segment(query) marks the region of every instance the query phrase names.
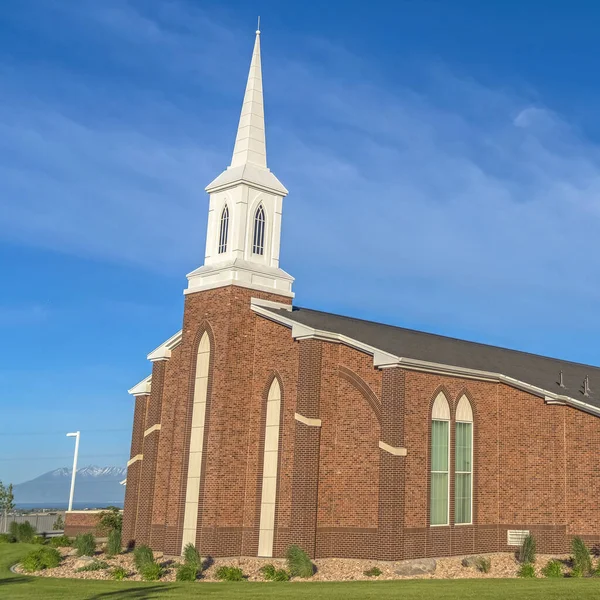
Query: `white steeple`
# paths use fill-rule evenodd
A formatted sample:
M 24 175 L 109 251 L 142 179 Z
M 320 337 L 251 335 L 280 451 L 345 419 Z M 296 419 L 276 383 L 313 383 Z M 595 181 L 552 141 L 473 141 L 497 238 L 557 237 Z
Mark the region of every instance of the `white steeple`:
M 282 202 L 288 191 L 267 167 L 260 43 L 260 31 L 257 29 L 253 53 L 232 158 L 230 166 L 207 186 L 206 190 L 210 195 L 209 214 L 204 265 L 188 275 L 188 286 L 186 294 L 232 284 L 290 297 L 294 295 L 291 290 L 293 278 L 279 267 L 279 260 Z

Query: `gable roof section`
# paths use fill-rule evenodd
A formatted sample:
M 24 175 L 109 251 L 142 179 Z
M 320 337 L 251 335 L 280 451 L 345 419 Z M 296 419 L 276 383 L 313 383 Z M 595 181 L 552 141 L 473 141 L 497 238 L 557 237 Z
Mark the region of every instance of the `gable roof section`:
M 338 341 L 357 348 L 373 355 L 375 366 L 382 367 L 398 365 L 413 369 L 445 373 L 472 378 L 500 381 L 545 398 L 547 402 L 565 403 L 600 416 L 600 368 L 596 367 L 434 334 L 297 307 L 290 311 L 260 305 L 260 301 L 253 303 L 253 309 L 261 315 L 291 327 L 294 338 L 316 337 Z M 589 378 L 589 395 L 584 395 L 584 379 Z M 562 370 L 564 387 L 560 387 L 560 374 Z

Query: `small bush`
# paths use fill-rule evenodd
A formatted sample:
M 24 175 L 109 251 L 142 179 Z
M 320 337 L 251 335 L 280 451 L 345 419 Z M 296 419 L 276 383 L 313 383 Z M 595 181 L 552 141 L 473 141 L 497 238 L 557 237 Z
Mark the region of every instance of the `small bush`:
M 33 543 L 36 536 L 36 530 L 29 521 L 25 521 L 16 525 L 16 534 L 15 536 L 18 542 L 25 543 Z
M 296 545 L 291 545 L 288 549 L 286 555 L 289 571 L 291 576 L 305 578 L 312 577 L 314 573 L 314 566 L 306 552 Z
M 291 577 L 290 573 L 284 569 L 276 569 L 274 565 L 270 564 L 267 564 L 260 569 L 260 571 L 266 581 L 288 581 Z
M 13 537 L 10 533 L 4 533 L 6 534 L 0 534 L 0 544 L 7 543 L 15 543 L 17 538 Z
M 109 564 L 103 561 L 96 560 L 84 566 L 77 569 L 76 568 L 76 572 L 88 572 L 102 570 L 108 568 Z
M 244 581 L 244 575 L 242 569 L 236 567 L 226 566 L 222 566 L 217 569 L 216 574 L 217 579 L 224 581 Z
M 544 577 L 551 578 L 558 578 L 563 577 L 562 566 L 561 562 L 557 560 L 553 559 L 548 562 L 542 569 L 542 573 Z
M 176 581 L 196 581 L 199 572 L 198 565 L 186 562 L 177 566 L 176 573 Z
M 137 570 L 141 572 L 144 565 L 154 563 L 154 557 L 153 552 L 150 547 L 146 545 L 142 545 L 135 548 L 134 551 L 134 563 Z
M 141 566 L 140 572 L 144 581 L 158 581 L 162 577 L 163 573 L 163 568 L 159 563 L 155 562 L 146 562 Z
M 589 550 L 583 540 L 579 537 L 574 537 L 572 541 L 573 565 L 573 570 L 577 570 L 581 571 L 582 575 L 586 576 L 591 574 L 593 569 L 591 555 Z
M 128 576 L 128 572 L 124 567 L 118 566 L 112 569 L 110 573 L 113 579 L 120 581 L 124 579 Z
M 40 545 L 44 545 L 47 543 L 47 539 L 45 537 L 41 536 L 35 536 L 31 542 L 33 544 Z
M 107 544 L 106 548 L 106 552 L 107 556 L 111 557 L 120 554 L 122 549 L 121 536 L 121 530 L 114 529 L 109 532 Z
M 185 564 L 196 566 L 198 570 L 202 570 L 202 561 L 199 553 L 195 547 L 192 543 L 188 543 L 184 548 L 183 556 Z
M 62 514 L 59 514 L 53 525 L 53 531 L 59 531 L 64 530 L 64 526 L 65 526 L 64 520 Z
M 536 577 L 534 565 L 530 563 L 522 563 L 518 571 L 518 577 L 525 578 L 534 578 Z
M 55 568 L 60 564 L 61 558 L 60 554 L 55 548 L 44 547 L 34 550 L 26 555 L 21 564 L 25 571 L 32 572 L 48 568 Z
M 12 521 L 9 525 L 9 535 L 13 537 L 17 542 L 18 540 L 19 528 L 19 523 L 15 522 L 17 521 Z
M 73 544 L 71 540 L 67 535 L 55 536 L 57 537 L 50 538 L 50 546 L 58 548 L 59 547 L 69 547 Z
M 91 556 L 95 553 L 96 547 L 96 542 L 94 537 L 92 533 L 83 533 L 76 536 L 73 544 L 76 550 L 76 555 L 80 557 L 83 556 Z
M 478 557 L 475 562 L 475 566 L 480 572 L 485 573 L 489 573 L 491 569 L 491 559 L 486 557 Z
M 118 507 L 110 506 L 108 508 L 100 513 L 98 519 L 98 524 L 96 528 L 98 534 L 104 534 L 108 535 L 112 531 L 116 530 L 120 532 L 122 531 L 123 513 Z
M 373 567 L 369 569 L 364 571 L 364 575 L 368 577 L 377 577 L 381 575 L 382 573 L 381 569 L 377 567 Z
M 536 547 L 536 543 L 534 537 L 530 534 L 525 537 L 525 538 L 519 552 L 519 555 L 518 559 L 520 563 L 525 564 L 533 564 L 535 561 Z
M 575 578 L 579 578 L 583 577 L 583 573 L 580 567 L 575 567 L 571 570 L 570 575 L 570 577 Z

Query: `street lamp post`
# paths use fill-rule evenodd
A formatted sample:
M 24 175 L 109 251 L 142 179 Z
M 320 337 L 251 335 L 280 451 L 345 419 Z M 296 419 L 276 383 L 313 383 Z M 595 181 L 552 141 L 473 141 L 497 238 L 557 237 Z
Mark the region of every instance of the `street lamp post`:
M 72 474 L 70 492 L 69 502 L 68 507 L 68 512 L 72 511 L 73 500 L 74 494 L 75 481 L 77 466 L 78 455 L 80 436 L 80 432 L 79 431 L 72 433 L 66 433 L 67 437 L 76 437 L 75 444 L 74 457 Z

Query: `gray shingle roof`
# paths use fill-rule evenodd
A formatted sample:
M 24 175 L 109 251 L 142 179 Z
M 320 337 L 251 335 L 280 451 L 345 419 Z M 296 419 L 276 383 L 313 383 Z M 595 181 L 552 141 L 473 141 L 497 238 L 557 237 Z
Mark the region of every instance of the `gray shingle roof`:
M 553 393 L 563 395 L 596 407 L 600 408 L 600 368 L 489 345 L 348 317 L 302 308 L 294 307 L 293 311 L 281 309 L 269 309 L 272 313 L 306 326 L 331 333 L 343 335 L 396 356 L 500 374 Z M 584 396 L 584 378 L 589 377 L 590 396 Z M 564 389 L 559 386 L 561 370 L 563 374 Z

